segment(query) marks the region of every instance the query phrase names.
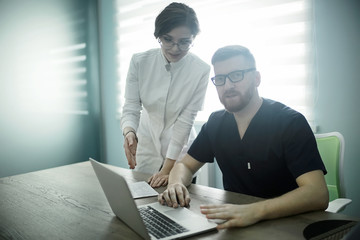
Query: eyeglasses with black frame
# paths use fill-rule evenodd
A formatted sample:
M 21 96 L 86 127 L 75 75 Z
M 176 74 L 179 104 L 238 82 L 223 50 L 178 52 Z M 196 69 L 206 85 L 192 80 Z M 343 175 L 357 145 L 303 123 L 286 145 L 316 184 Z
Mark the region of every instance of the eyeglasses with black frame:
M 256 68 L 248 68 L 250 69 L 239 70 L 231 72 L 227 74 L 223 74 L 217 75 L 211 78 L 211 80 L 215 86 L 221 86 L 225 84 L 227 78 L 233 83 L 242 81 L 244 78 L 244 74 L 248 72 L 255 71 L 256 71 Z
M 186 51 L 190 49 L 193 45 L 193 40 L 191 39 L 181 39 L 178 43 L 174 42 L 171 38 L 166 35 L 163 36 L 158 38 L 158 42 L 162 45 L 161 46 L 168 50 L 172 48 L 173 48 L 176 44 L 181 51 Z

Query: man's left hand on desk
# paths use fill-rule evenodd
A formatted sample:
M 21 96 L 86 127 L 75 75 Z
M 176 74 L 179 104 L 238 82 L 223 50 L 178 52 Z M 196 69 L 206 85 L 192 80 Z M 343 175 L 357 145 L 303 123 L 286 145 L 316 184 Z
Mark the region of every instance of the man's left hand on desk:
M 221 229 L 233 227 L 242 227 L 246 226 L 251 225 L 259 221 L 256 217 L 256 212 L 253 204 L 238 205 L 234 204 L 222 204 L 218 205 L 200 205 L 201 213 L 204 214 L 209 219 L 219 220 L 220 218 L 223 222 L 219 224 L 217 228 Z

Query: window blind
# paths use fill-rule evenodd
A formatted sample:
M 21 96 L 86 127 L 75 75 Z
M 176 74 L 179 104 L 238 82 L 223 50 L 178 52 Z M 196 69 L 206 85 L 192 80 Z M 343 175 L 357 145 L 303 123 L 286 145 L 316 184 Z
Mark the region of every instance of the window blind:
M 313 114 L 314 96 L 312 89 L 314 82 L 313 71 L 314 59 L 312 47 L 312 5 L 310 0 L 236 0 L 232 1 L 212 0 L 191 0 L 183 2 L 191 7 L 196 11 L 200 24 L 201 31 L 195 40 L 194 47 L 190 50 L 210 64 L 212 55 L 217 49 L 226 45 L 237 44 L 248 47 L 254 55 L 257 62 L 257 67 L 261 74 L 262 80 L 259 90 L 261 96 L 280 101 L 304 114 L 304 115 L 312 126 L 314 118 Z M 121 114 L 121 108 L 124 101 L 124 91 L 127 71 L 132 54 L 159 46 L 153 35 L 155 19 L 159 12 L 173 1 L 147 0 L 128 1 L 122 0 L 116 0 L 117 13 L 116 20 L 117 24 L 118 68 L 119 81 L 118 88 L 118 114 Z M 198 113 L 197 121 L 206 121 L 210 113 L 223 107 L 218 99 L 216 88 L 209 82 L 205 103 L 204 110 Z M 213 76 L 213 71 L 209 74 Z

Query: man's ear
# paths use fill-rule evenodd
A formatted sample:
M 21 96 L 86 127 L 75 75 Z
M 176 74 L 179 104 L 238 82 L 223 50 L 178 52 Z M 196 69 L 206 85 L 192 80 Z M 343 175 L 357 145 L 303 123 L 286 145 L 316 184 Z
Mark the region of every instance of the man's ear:
M 256 87 L 260 87 L 259 86 L 261 82 L 261 76 L 259 71 L 256 71 L 255 74 L 255 83 Z

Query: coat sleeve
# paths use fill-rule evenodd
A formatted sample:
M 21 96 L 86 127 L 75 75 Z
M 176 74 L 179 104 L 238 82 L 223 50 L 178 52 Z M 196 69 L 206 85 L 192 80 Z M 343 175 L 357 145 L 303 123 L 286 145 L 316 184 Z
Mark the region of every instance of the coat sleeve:
M 125 102 L 122 110 L 121 121 L 121 128 L 123 131 L 125 127 L 130 127 L 137 130 L 139 124 L 140 114 L 142 107 L 140 96 L 139 84 L 138 75 L 138 64 L 136 63 L 136 59 L 135 54 L 131 60 L 128 72 L 126 81 L 125 94 Z
M 166 156 L 168 158 L 177 160 L 184 146 L 187 142 L 196 117 L 198 111 L 202 110 L 204 102 L 206 92 L 209 79 L 210 68 L 209 65 L 203 73 L 201 78 L 197 86 L 193 96 L 188 96 L 191 100 L 183 110 L 175 122 L 173 129 L 173 133 L 169 145 Z

